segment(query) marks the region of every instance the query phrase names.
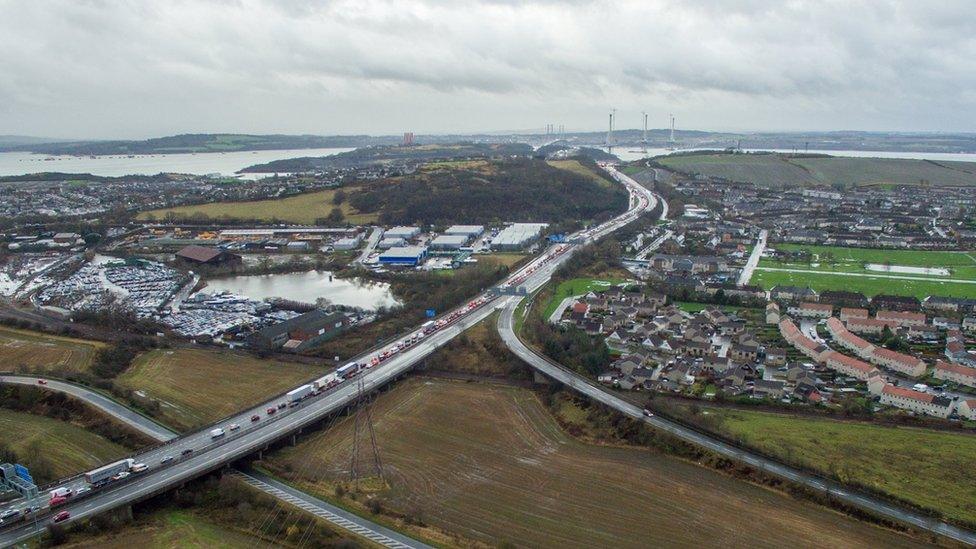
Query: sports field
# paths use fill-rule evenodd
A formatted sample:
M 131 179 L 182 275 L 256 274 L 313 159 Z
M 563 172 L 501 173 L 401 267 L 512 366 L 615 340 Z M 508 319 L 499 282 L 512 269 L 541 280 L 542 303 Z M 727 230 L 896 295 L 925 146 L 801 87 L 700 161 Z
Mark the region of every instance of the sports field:
M 177 430 L 187 430 L 207 424 L 272 396 L 286 391 L 322 372 L 325 368 L 289 362 L 263 360 L 244 353 L 206 349 L 157 349 L 139 356 L 130 368 L 115 381 L 118 385 L 136 391 L 140 391 L 150 398 L 161 402 L 158 419 Z
M 662 164 L 677 171 L 717 177 L 771 187 L 854 185 L 915 185 L 924 180 L 933 185 L 959 186 L 976 185 L 976 163 L 947 161 L 932 162 L 924 160 L 854 157 L 806 157 L 781 154 L 683 154 L 655 158 Z
M 40 482 L 66 477 L 128 455 L 131 451 L 81 427 L 68 422 L 23 412 L 17 412 L 0 408 L 0 441 L 13 451 L 23 465 L 35 469 L 33 477 Z M 41 474 L 41 468 L 46 468 L 47 472 Z M 41 480 L 45 475 L 50 478 Z
M 162 220 L 170 213 L 183 218 L 189 218 L 197 214 L 203 214 L 213 219 L 227 218 L 232 219 L 253 219 L 264 221 L 278 220 L 284 222 L 302 224 L 314 224 L 316 219 L 325 218 L 336 207 L 332 202 L 336 190 L 326 190 L 277 199 L 241 202 L 222 202 L 160 209 L 140 213 L 137 218 L 141 220 L 153 219 Z M 345 221 L 355 224 L 371 223 L 376 221 L 376 214 L 362 214 L 355 210 L 346 200 L 339 206 L 345 217 Z
M 773 244 L 772 248 L 783 251 L 810 251 L 810 262 L 790 262 L 772 259 L 762 259 L 750 282 L 768 289 L 780 284 L 808 286 L 816 290 L 844 290 L 861 292 L 869 296 L 881 293 L 911 295 L 921 298 L 931 295 L 959 297 L 976 297 L 976 254 L 964 252 L 873 249 L 789 244 Z M 921 271 L 925 269 L 945 270 L 943 275 Z
M 519 388 L 493 385 L 414 379 L 378 397 L 372 415 L 389 488 L 376 494 L 390 510 L 417 516 L 444 533 L 444 545 L 469 546 L 477 542 L 497 547 L 508 541 L 524 547 L 637 547 L 709 545 L 764 547 L 802 546 L 889 547 L 914 545 L 912 540 L 821 508 L 646 449 L 585 444 L 564 433 L 532 391 Z M 353 420 L 349 419 L 277 453 L 265 464 L 303 488 L 332 498 L 335 482 L 347 479 L 351 456 Z
M 24 366 L 29 372 L 44 373 L 55 371 L 86 371 L 91 365 L 95 355 L 104 344 L 100 342 L 78 339 L 4 327 L 0 327 L 0 370 L 20 371 Z
M 944 514 L 948 518 L 976 524 L 976 474 L 976 436 L 969 433 L 953 433 L 907 428 L 895 428 L 868 424 L 740 410 L 714 409 L 709 412 L 723 417 L 722 428 L 732 436 L 739 437 L 749 445 L 785 458 L 882 491 Z

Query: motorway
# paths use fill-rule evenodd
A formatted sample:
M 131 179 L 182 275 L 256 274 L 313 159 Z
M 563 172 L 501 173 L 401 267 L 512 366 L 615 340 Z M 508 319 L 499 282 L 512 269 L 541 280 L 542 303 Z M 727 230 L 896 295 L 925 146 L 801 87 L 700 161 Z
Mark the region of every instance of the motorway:
M 740 275 L 738 282 L 739 286 L 747 285 L 751 279 L 756 268 L 766 247 L 768 234 L 767 229 L 762 229 L 758 237 L 757 242 L 753 249 L 747 262 Z
M 339 527 L 386 547 L 397 549 L 425 549 L 427 545 L 358 516 L 255 471 L 235 471 L 231 473 L 253 487 L 271 496 L 330 522 Z M 0 383 L 36 386 L 68 394 L 100 410 L 124 424 L 149 436 L 157 441 L 164 442 L 176 438 L 177 434 L 170 430 L 91 389 L 60 381 L 27 376 L 0 375 Z M 45 380 L 45 385 L 38 384 L 39 380 Z
M 57 509 L 70 512 L 69 522 L 84 518 L 158 494 L 263 449 L 288 434 L 297 432 L 342 409 L 358 399 L 357 383 L 345 382 L 317 396 L 302 401 L 298 406 L 267 414 L 264 410 L 284 402 L 283 394 L 193 433 L 189 433 L 132 456 L 138 462 L 148 465 L 148 470 L 70 499 Z M 475 297 L 485 304 L 472 308 L 465 304 L 441 317 L 453 319 L 448 325 L 400 351 L 359 375 L 364 392 L 376 390 L 406 373 L 417 363 L 465 330 L 483 320 L 508 301 L 493 291 Z M 607 165 L 607 171 L 630 190 L 629 210 L 603 224 L 572 235 L 574 239 L 585 242 L 596 240 L 629 223 L 653 208 L 657 201 L 651 192 Z M 556 268 L 572 254 L 574 244 L 554 244 L 538 257 L 513 273 L 497 288 L 502 292 L 522 287 L 533 290 L 546 282 Z M 36 515 L 31 521 L 6 528 L 0 534 L 0 545 L 5 546 L 25 540 L 41 532 L 48 522 Z M 44 488 L 69 487 L 76 491 L 88 485 L 81 474 Z M 418 329 L 383 347 L 389 350 L 418 334 Z M 213 427 L 224 427 L 228 434 L 216 440 L 211 439 L 209 432 Z M 353 359 L 360 363 L 368 363 L 379 355 L 380 350 Z M 0 511 L 25 505 L 22 499 L 1 507 Z M 239 426 L 235 432 L 228 429 L 233 423 Z M 259 416 L 257 421 L 251 422 L 251 416 Z

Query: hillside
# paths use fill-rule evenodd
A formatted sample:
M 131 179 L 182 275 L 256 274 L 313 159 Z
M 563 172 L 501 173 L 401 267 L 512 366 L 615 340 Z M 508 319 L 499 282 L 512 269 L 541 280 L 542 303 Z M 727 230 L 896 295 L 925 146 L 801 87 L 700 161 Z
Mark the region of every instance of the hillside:
M 339 154 L 323 157 L 303 157 L 279 160 L 244 168 L 240 173 L 261 173 L 304 172 L 338 168 L 352 168 L 370 165 L 379 165 L 399 161 L 429 161 L 471 158 L 486 158 L 518 155 L 523 156 L 531 154 L 532 148 L 528 145 L 520 143 L 498 144 L 470 143 L 457 143 L 455 144 L 438 144 L 407 146 L 385 146 L 365 147 Z
M 0 151 L 28 151 L 38 153 L 57 155 L 118 155 L 219 152 L 347 147 L 355 147 L 378 143 L 390 142 L 394 138 L 374 138 L 367 136 L 270 135 L 224 134 L 184 134 L 143 140 L 83 141 L 53 143 L 21 142 L 0 143 Z
M 618 186 L 609 186 L 589 176 L 552 166 L 539 159 L 515 159 L 493 162 L 485 166 L 470 168 L 460 167 L 429 172 L 422 171 L 412 176 L 389 179 L 369 184 L 357 192 L 350 192 L 349 202 L 359 213 L 377 213 L 382 224 L 420 223 L 424 224 L 487 223 L 498 221 L 548 222 L 553 223 L 604 218 L 627 208 L 627 194 Z
M 915 185 L 923 181 L 935 186 L 963 186 L 976 185 L 976 163 L 949 161 L 932 161 L 908 159 L 833 157 L 824 155 L 796 155 L 769 153 L 743 154 L 706 153 L 702 154 L 683 154 L 660 157 L 655 159 L 664 166 L 686 174 L 699 174 L 772 187 L 784 187 L 818 185 L 839 186 L 882 184 Z

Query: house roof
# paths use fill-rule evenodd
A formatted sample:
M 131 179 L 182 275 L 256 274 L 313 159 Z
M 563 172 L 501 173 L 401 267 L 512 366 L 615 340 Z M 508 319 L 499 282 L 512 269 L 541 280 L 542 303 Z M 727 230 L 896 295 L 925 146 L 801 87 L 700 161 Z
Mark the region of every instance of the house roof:
M 935 365 L 935 369 L 954 373 L 960 375 L 972 377 L 976 378 L 976 368 L 954 363 L 938 360 Z
M 224 252 L 220 249 L 200 246 L 192 245 L 185 247 L 176 253 L 176 256 L 182 258 L 204 263 L 212 260 L 219 256 Z

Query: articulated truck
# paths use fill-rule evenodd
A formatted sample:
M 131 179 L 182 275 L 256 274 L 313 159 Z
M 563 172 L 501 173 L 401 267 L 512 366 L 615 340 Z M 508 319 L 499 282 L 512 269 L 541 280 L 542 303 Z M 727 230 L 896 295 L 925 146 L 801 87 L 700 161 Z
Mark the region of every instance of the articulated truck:
M 124 472 L 129 472 L 135 463 L 135 459 L 127 458 L 104 466 L 89 472 L 85 473 L 85 480 L 91 484 L 100 484 L 106 482 L 119 473 Z

